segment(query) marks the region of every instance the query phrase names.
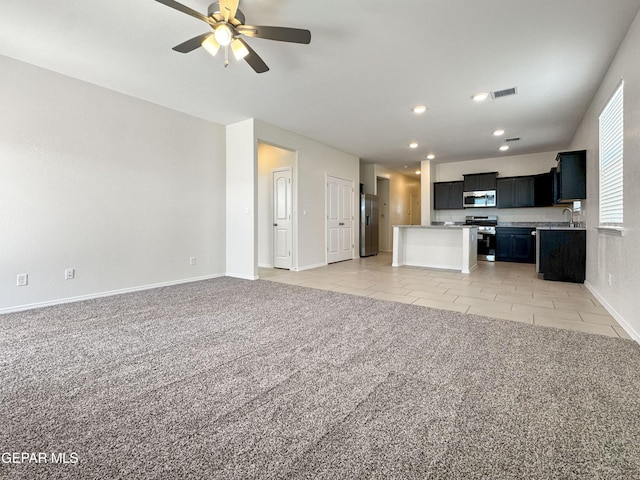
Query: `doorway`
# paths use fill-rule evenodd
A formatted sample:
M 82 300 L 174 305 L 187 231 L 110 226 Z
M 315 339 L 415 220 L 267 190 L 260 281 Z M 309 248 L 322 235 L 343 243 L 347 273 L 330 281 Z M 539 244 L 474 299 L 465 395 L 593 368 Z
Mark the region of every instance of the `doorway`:
M 390 181 L 388 178 L 380 177 L 376 177 L 376 190 L 378 198 L 379 224 L 379 250 L 385 252 L 392 252 L 392 246 L 390 216 Z
M 409 206 L 410 225 L 421 225 L 421 213 L 420 196 L 415 195 L 410 193 Z
M 262 142 L 258 142 L 258 195 L 257 203 L 258 225 L 258 266 L 264 268 L 273 268 L 285 258 L 276 259 L 275 228 L 273 223 L 281 223 L 274 220 L 276 205 L 274 187 L 274 171 L 289 171 L 291 179 L 289 196 L 290 208 L 287 217 L 290 213 L 291 217 L 289 228 L 290 235 L 286 249 L 288 260 L 281 268 L 295 269 L 297 264 L 296 245 L 296 235 L 297 225 L 295 213 L 296 203 L 296 192 L 295 188 L 297 157 L 297 152 Z M 282 244 L 277 248 L 283 249 Z

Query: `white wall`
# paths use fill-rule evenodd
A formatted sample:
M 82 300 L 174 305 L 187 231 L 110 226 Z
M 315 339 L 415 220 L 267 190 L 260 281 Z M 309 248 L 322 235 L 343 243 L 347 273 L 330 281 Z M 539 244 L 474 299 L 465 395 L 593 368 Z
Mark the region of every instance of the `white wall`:
M 0 56 L 0 234 L 0 312 L 24 306 L 141 287 L 224 274 L 225 270 L 225 170 L 225 131 L 224 127 L 5 57 Z M 29 286 L 16 287 L 16 274 L 29 274 Z M 75 268 L 75 280 L 64 280 L 65 268 Z M 196 265 L 188 264 L 191 256 L 196 257 Z
M 255 125 L 255 140 L 275 145 L 297 152 L 297 178 L 294 177 L 294 187 L 297 191 L 297 205 L 294 209 L 294 217 L 297 216 L 297 235 L 294 241 L 294 248 L 297 252 L 297 259 L 294 255 L 294 269 L 301 270 L 326 264 L 326 228 L 325 209 L 326 175 L 333 176 L 353 181 L 354 187 L 354 213 L 355 241 L 354 258 L 358 257 L 359 222 L 357 217 L 359 201 L 359 158 L 310 139 L 256 120 Z
M 292 177 L 296 176 L 297 171 L 296 164 L 297 152 L 287 150 L 263 143 L 258 143 L 258 259 L 258 264 L 262 267 L 273 267 L 273 178 L 272 173 L 274 168 L 288 167 L 292 168 Z M 292 207 L 294 210 L 297 202 L 292 190 L 293 202 Z M 293 189 L 298 182 L 293 181 Z
M 587 261 L 586 284 L 631 335 L 640 343 L 640 318 L 636 296 L 640 290 L 640 212 L 638 199 L 640 191 L 640 119 L 640 63 L 638 59 L 638 46 L 640 42 L 640 17 L 636 17 L 572 141 L 572 148 L 587 148 L 587 199 L 582 204 L 588 227 L 587 236 Z M 600 232 L 595 228 L 598 224 L 599 174 L 598 116 L 619 84 L 622 78 L 625 82 L 624 93 L 624 236 L 614 236 Z M 609 274 L 613 280 L 608 284 Z
M 531 175 L 548 172 L 551 168 L 556 166 L 556 156 L 558 151 L 514 156 L 505 156 L 476 160 L 465 161 L 442 164 L 435 164 L 435 177 L 432 182 L 451 181 L 462 181 L 464 174 L 480 173 L 498 171 L 498 177 L 505 177 L 525 175 Z M 499 222 L 560 222 L 568 220 L 562 213 L 563 207 L 546 207 L 544 208 L 526 208 L 508 209 L 486 208 L 479 209 L 439 210 L 434 210 L 434 221 L 442 222 L 447 221 L 461 222 L 465 220 L 465 216 L 474 214 L 489 215 L 497 215 Z
M 257 145 L 255 139 L 254 119 L 249 119 L 226 126 L 226 133 L 226 274 L 233 277 L 249 279 L 258 279 L 257 252 Z

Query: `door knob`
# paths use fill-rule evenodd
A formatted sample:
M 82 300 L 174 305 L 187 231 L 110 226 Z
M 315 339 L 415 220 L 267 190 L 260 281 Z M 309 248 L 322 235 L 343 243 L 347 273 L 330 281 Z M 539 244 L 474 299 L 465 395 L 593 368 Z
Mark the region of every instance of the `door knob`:
M 273 226 L 276 227 L 279 225 L 276 223 L 274 223 Z

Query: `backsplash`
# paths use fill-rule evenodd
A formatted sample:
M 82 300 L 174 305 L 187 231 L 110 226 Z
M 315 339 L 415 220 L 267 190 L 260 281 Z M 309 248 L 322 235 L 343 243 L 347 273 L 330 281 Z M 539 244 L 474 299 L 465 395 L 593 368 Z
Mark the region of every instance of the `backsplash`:
M 556 207 L 530 208 L 496 209 L 498 208 L 472 208 L 457 210 L 435 210 L 434 222 L 447 222 L 464 223 L 466 216 L 477 215 L 497 215 L 499 224 L 517 222 L 523 222 L 531 224 L 539 222 L 546 224 L 556 222 L 568 222 L 567 214 L 563 214 L 563 206 Z

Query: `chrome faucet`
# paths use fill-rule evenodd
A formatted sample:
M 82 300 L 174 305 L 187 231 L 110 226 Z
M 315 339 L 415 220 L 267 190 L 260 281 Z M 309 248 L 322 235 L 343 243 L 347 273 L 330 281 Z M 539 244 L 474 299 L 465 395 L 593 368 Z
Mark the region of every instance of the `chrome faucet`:
M 569 227 L 573 227 L 573 216 L 574 212 L 573 209 L 566 207 L 568 208 L 564 208 L 562 213 L 565 214 L 565 213 L 569 213 L 568 217 L 567 215 Z

